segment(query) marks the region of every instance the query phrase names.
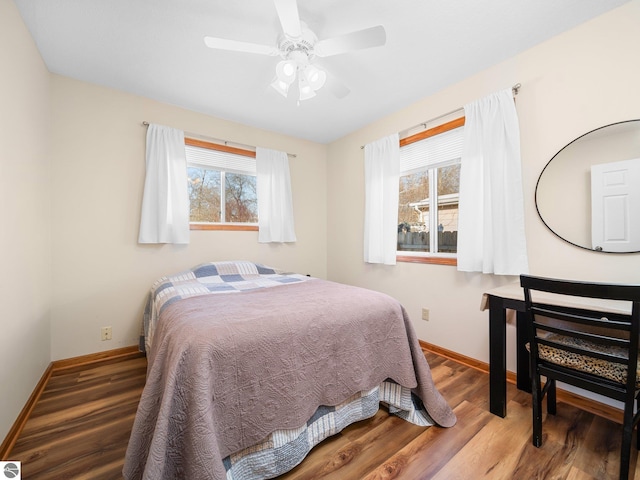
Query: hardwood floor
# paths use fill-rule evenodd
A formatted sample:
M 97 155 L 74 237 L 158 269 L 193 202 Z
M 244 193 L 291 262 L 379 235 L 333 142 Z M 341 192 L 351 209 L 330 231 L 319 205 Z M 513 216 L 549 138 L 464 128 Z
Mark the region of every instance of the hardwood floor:
M 458 415 L 458 425 L 448 429 L 433 427 L 426 429 L 412 425 L 390 414 L 383 408 L 372 418 L 351 426 L 317 446 L 297 468 L 279 478 L 286 480 L 318 479 L 327 480 L 437 479 L 441 480 L 492 479 L 528 479 L 605 480 L 618 478 L 621 425 L 563 403 L 558 403 L 558 414 L 544 419 L 544 444 L 539 450 L 531 445 L 531 417 L 530 396 L 509 384 L 508 389 L 508 416 L 502 420 L 488 412 L 488 375 L 427 352 L 436 385 Z M 53 375 L 10 455 L 10 459 L 22 462 L 23 479 L 120 479 L 125 452 L 138 401 L 145 381 L 146 359 L 138 358 L 59 372 Z M 633 449 L 630 477 L 640 479 L 640 468 L 636 467 L 637 452 Z
M 22 461 L 22 478 L 26 480 L 53 479 L 122 479 L 121 473 L 127 444 L 146 374 L 146 358 L 141 357 L 136 359 L 66 370 L 52 376 L 10 454 L 10 460 Z

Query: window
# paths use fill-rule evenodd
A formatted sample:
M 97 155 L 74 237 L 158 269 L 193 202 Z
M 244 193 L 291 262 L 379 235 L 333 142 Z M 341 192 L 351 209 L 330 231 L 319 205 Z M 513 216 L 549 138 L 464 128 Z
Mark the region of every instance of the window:
M 256 167 L 255 152 L 187 138 L 185 144 L 188 179 L 188 190 L 190 202 L 190 224 L 192 229 L 257 230 L 257 222 Z
M 455 264 L 457 248 L 457 230 L 460 166 L 464 117 L 400 140 L 400 169 L 397 254 L 398 261 Z

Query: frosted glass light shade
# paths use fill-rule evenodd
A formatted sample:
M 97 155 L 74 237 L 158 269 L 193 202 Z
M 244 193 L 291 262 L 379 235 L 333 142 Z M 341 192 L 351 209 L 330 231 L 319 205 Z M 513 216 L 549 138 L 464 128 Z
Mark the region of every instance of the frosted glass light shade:
M 319 90 L 325 84 L 326 80 L 326 73 L 322 70 L 313 65 L 307 65 L 304 71 L 304 76 L 311 88 L 315 91 Z
M 289 85 L 295 80 L 297 69 L 296 63 L 290 60 L 282 60 L 277 64 L 276 69 L 276 74 L 279 80 Z
M 272 83 L 271 82 L 271 87 L 273 88 L 279 93 L 286 98 L 288 96 L 288 92 L 290 84 L 287 83 L 283 81 L 276 77 Z
M 312 98 L 316 96 L 315 91 L 306 79 L 304 75 L 299 75 L 299 95 L 300 93 L 299 99 L 300 101 Z

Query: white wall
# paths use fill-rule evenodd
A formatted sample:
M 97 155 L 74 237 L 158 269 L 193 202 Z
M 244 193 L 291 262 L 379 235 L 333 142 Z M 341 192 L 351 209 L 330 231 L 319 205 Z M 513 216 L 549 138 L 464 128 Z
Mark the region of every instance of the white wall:
M 2 308 L 0 319 L 2 338 L 0 349 L 0 441 L 6 435 L 50 361 L 49 307 L 51 294 L 49 146 L 50 106 L 49 74 L 12 0 L 0 0 L 0 142 L 0 304 Z
M 446 89 L 368 126 L 330 145 L 328 171 L 328 279 L 384 291 L 400 300 L 413 318 L 419 337 L 426 341 L 488 363 L 488 313 L 479 310 L 482 293 L 486 290 L 517 278 L 460 273 L 450 266 L 399 263 L 395 266 L 374 266 L 363 263 L 363 207 L 364 191 L 362 145 L 460 107 L 469 102 L 518 83 L 523 84 L 516 102 L 520 121 L 527 240 L 531 272 L 535 274 L 580 279 L 623 282 L 640 282 L 640 254 L 616 255 L 591 252 L 571 246 L 548 231 L 537 215 L 534 203 L 534 194 L 537 178 L 547 162 L 564 146 L 578 136 L 602 125 L 640 117 L 640 64 L 637 57 L 640 40 L 640 1 L 634 1 Z M 514 328 L 509 327 L 508 369 L 515 370 Z M 422 306 L 431 309 L 429 322 L 420 320 Z M 568 193 L 571 188 L 571 179 L 567 179 Z
M 144 301 L 149 288 L 158 277 L 188 268 L 207 261 L 245 259 L 320 277 L 326 277 L 326 146 L 264 131 L 214 118 L 132 95 L 59 76 L 52 75 L 53 114 L 52 137 L 52 213 L 53 289 L 51 333 L 52 360 L 137 344 Z M 294 244 L 271 245 L 257 243 L 257 232 L 217 231 L 192 231 L 189 246 L 159 245 L 138 245 L 137 239 L 145 169 L 145 128 L 143 121 L 171 126 L 189 132 L 248 145 L 262 146 L 296 154 L 290 161 L 296 233 L 298 241 Z M 113 341 L 100 341 L 100 327 L 110 325 L 113 329 Z

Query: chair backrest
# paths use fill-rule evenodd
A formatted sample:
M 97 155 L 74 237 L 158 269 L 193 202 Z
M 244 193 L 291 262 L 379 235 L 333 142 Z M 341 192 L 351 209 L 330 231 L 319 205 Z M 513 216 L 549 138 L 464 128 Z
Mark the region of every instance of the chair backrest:
M 521 285 L 524 290 L 528 332 L 534 369 L 538 369 L 539 373 L 623 401 L 628 400 L 628 392 L 637 390 L 638 339 L 640 332 L 640 285 L 627 285 L 572 281 L 521 275 Z M 607 311 L 606 302 L 611 300 L 628 301 L 628 313 L 614 313 Z M 579 306 L 585 298 L 602 300 L 603 308 L 598 311 L 597 302 L 591 301 L 588 307 Z M 552 300 L 548 295 L 536 295 L 536 291 L 563 295 L 564 301 L 558 302 L 557 297 Z

